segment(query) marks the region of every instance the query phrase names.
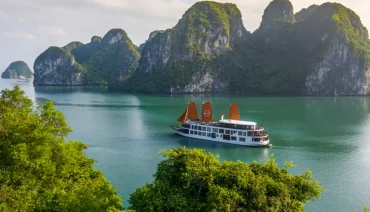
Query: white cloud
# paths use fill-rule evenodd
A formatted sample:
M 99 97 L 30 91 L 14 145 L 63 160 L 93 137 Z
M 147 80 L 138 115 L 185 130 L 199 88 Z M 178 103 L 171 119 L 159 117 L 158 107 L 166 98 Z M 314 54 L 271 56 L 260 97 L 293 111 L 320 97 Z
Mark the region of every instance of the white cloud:
M 112 9 L 124 11 L 126 16 L 134 17 L 141 19 L 164 19 L 181 18 L 181 15 L 190 7 L 191 3 L 188 3 L 183 0 L 159 0 L 155 1 L 151 0 L 94 0 L 87 0 L 91 3 L 96 4 L 94 5 Z
M 123 0 L 90 0 L 90 2 L 94 3 L 101 6 L 117 8 L 117 7 L 119 8 L 123 8 L 127 6 L 127 1 Z
M 22 40 L 34 40 L 35 38 L 35 36 L 29 33 L 16 33 L 6 32 L 5 31 L 4 36 L 11 38 Z
M 31 34 L 27 33 L 18 33 L 14 35 L 16 36 L 15 37 L 18 39 L 27 40 L 31 40 L 35 39 L 35 36 Z
M 63 29 L 59 27 L 39 27 L 39 32 L 40 32 L 46 35 L 52 36 L 63 37 L 67 35 L 67 34 L 64 29 Z

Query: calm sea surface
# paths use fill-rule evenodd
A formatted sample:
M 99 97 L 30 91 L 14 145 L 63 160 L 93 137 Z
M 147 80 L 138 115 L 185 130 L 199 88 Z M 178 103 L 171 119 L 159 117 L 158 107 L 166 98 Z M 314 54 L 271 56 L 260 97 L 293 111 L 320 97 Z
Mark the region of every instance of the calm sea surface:
M 68 122 L 74 130 L 69 139 L 82 141 L 88 144 L 87 155 L 97 160 L 96 167 L 104 172 L 109 181 L 118 187 L 118 191 L 123 198 L 125 207 L 127 207 L 129 195 L 138 187 L 151 180 L 157 165 L 163 158 L 158 152 L 162 149 L 184 146 L 192 148 L 201 148 L 220 155 L 221 160 L 239 160 L 247 162 L 258 161 L 264 163 L 272 153 L 282 167 L 285 161 L 293 161 L 296 166 L 290 171 L 294 174 L 301 173 L 311 168 L 314 177 L 322 183 L 327 190 L 320 199 L 306 205 L 306 211 L 354 211 L 370 204 L 370 97 L 302 97 L 289 98 L 281 97 L 249 97 L 218 95 L 137 95 L 110 92 L 103 88 L 32 87 L 32 81 L 22 82 L 18 80 L 0 80 L 0 90 L 18 85 L 25 91 L 27 95 L 38 104 L 51 100 L 55 103 L 56 107 L 66 115 Z M 214 110 L 215 119 L 227 112 L 229 103 L 238 103 L 242 119 L 256 122 L 264 126 L 270 135 L 273 148 L 249 148 L 189 139 L 175 136 L 168 126 L 175 123 L 189 101 L 195 101 L 199 108 L 203 101 L 212 101 Z

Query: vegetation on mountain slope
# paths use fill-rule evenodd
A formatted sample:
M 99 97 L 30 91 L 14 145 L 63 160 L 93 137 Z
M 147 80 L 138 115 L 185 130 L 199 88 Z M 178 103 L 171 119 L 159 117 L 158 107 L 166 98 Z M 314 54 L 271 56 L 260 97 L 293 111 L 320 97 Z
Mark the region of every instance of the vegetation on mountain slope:
M 19 76 L 23 76 L 26 78 L 31 78 L 33 77 L 33 73 L 25 62 L 21 61 L 15 61 L 17 62 L 12 62 L 4 72 L 2 73 L 1 78 L 8 78 L 6 79 L 13 78 L 18 78 Z

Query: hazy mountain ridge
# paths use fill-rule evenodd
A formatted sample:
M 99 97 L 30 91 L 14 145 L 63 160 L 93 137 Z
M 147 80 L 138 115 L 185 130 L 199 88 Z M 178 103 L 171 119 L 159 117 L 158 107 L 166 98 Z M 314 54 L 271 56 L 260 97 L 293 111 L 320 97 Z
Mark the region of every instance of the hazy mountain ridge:
M 246 92 L 264 94 L 313 95 L 365 95 L 369 92 L 370 72 L 370 43 L 367 29 L 363 26 L 359 17 L 351 10 L 338 3 L 326 3 L 319 6 L 313 5 L 294 14 L 294 7 L 289 0 L 274 0 L 269 4 L 264 13 L 260 27 L 253 33 L 248 32 L 243 25 L 241 14 L 236 5 L 228 3 L 224 4 L 210 1 L 198 2 L 188 9 L 176 25 L 170 29 L 153 32 L 145 43 L 136 48 L 124 31 L 114 30 L 103 38 L 93 37 L 92 42 L 83 46 L 76 41 L 64 47 L 75 57 L 77 62 L 83 64 L 87 84 L 109 84 L 112 89 L 139 92 L 187 93 L 220 92 Z M 114 43 L 118 39 L 120 44 Z

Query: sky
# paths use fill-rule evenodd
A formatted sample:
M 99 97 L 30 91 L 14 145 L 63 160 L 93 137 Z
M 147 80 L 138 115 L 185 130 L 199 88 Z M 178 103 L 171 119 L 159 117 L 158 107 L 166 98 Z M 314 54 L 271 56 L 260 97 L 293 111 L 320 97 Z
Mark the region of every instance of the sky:
M 112 28 L 123 28 L 135 44 L 139 45 L 144 42 L 152 31 L 166 29 L 175 26 L 186 10 L 199 0 L 0 0 L 0 72 L 4 71 L 11 62 L 19 60 L 25 61 L 31 69 L 36 58 L 50 46 L 63 46 L 72 41 L 80 41 L 87 44 L 93 35 L 97 35 L 102 37 Z M 245 28 L 251 32 L 258 28 L 261 21 L 264 10 L 271 0 L 218 0 L 218 2 L 228 2 L 236 4 L 242 13 Z M 361 18 L 363 24 L 370 29 L 370 17 L 368 13 L 370 6 L 369 0 L 338 0 L 337 2 L 343 4 L 356 12 Z M 322 0 L 291 0 L 295 13 L 314 4 L 321 4 L 328 1 Z

